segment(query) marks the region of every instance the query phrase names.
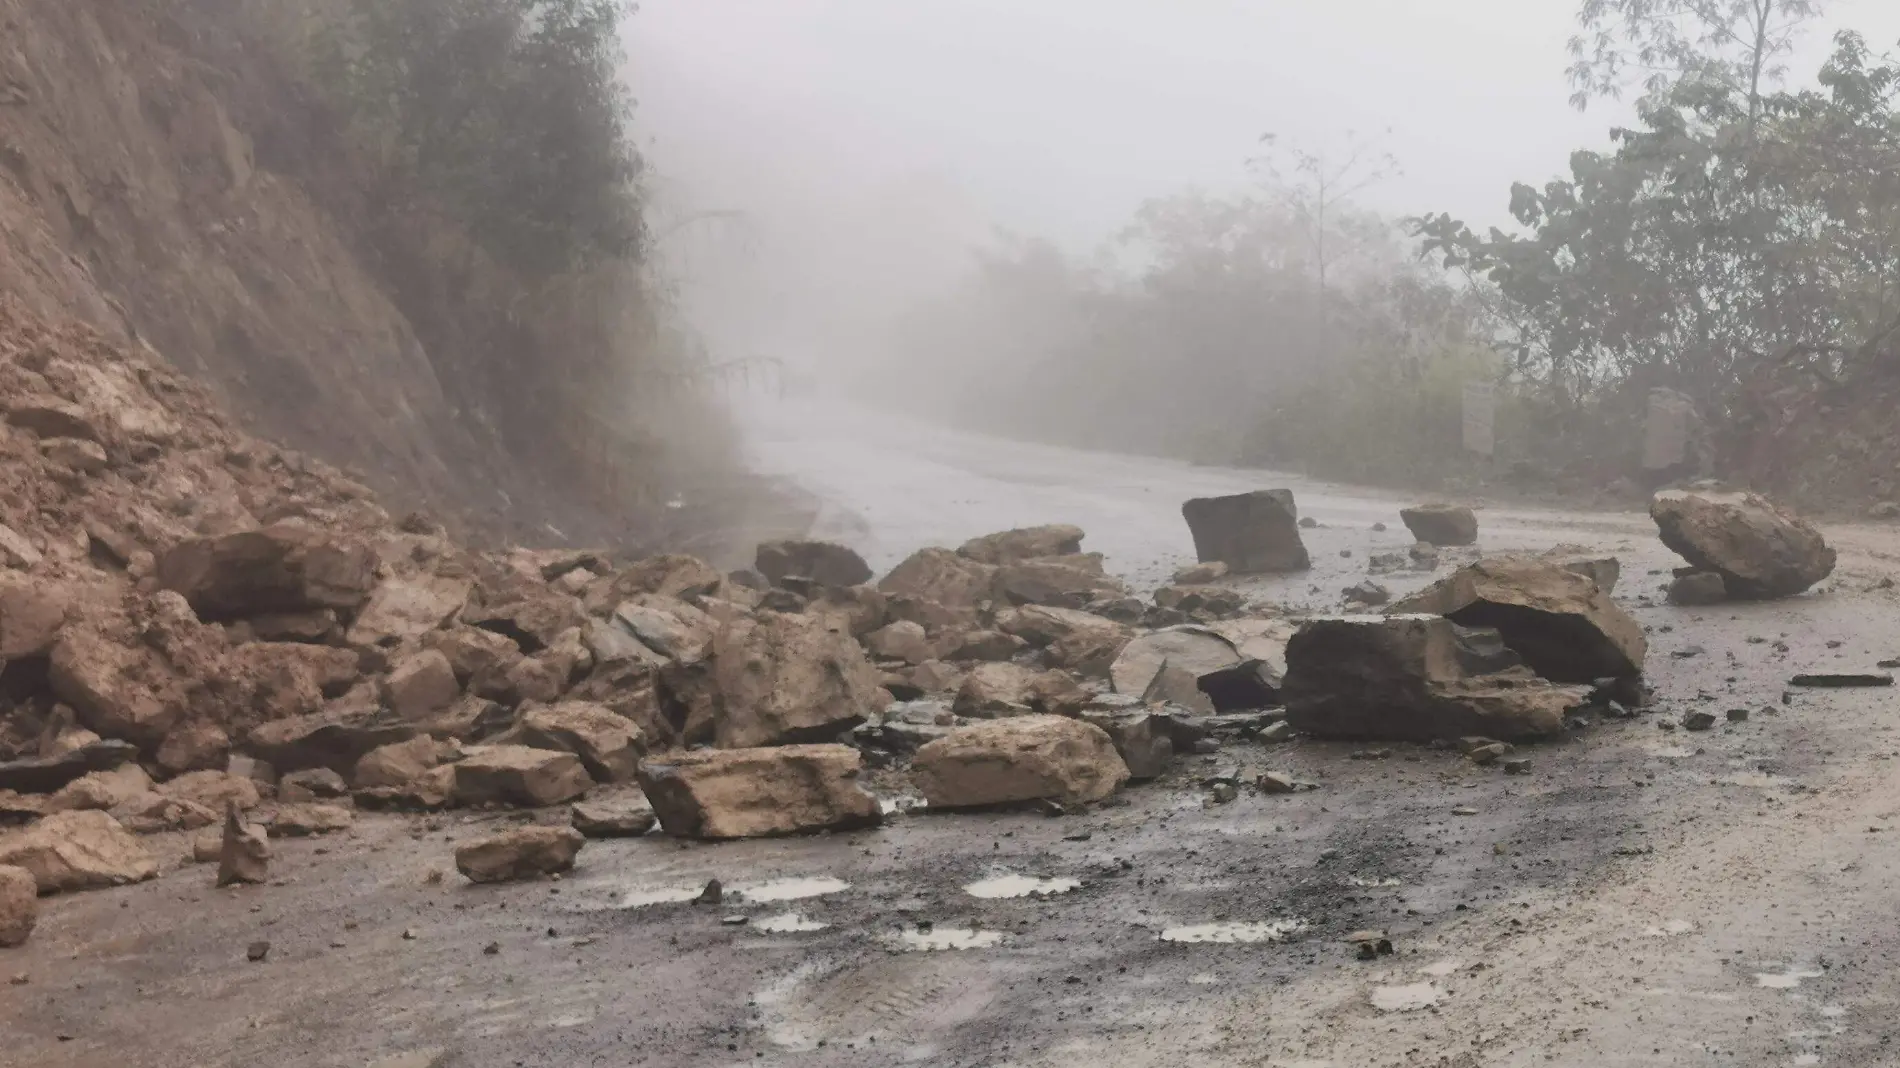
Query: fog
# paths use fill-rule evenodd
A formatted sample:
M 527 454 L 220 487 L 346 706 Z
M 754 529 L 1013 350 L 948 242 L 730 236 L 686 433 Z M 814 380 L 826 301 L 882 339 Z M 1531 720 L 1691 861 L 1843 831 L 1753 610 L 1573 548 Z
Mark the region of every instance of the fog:
M 1573 28 L 1576 0 L 1339 0 L 1328 5 L 1256 0 L 643 0 L 627 41 L 640 138 L 653 169 L 655 209 L 681 302 L 720 359 L 769 358 L 838 378 L 880 359 L 890 315 L 953 281 L 969 262 L 969 250 L 1003 231 L 1049 237 L 1072 251 L 1097 247 L 1146 199 L 1191 187 L 1232 189 L 1248 182 L 1247 160 L 1266 131 L 1317 149 L 1336 148 L 1349 130 L 1376 137 L 1404 169 L 1362 195 L 1365 206 L 1396 214 L 1444 210 L 1478 224 L 1506 224 L 1509 184 L 1560 172 L 1574 148 L 1606 145 L 1606 128 L 1628 116 L 1628 105 L 1598 104 L 1582 115 L 1567 104 L 1565 42 Z M 1900 6 L 1885 0 L 1842 0 L 1789 61 L 1792 74 L 1811 78 L 1835 26 L 1851 25 L 1879 44 L 1900 38 Z

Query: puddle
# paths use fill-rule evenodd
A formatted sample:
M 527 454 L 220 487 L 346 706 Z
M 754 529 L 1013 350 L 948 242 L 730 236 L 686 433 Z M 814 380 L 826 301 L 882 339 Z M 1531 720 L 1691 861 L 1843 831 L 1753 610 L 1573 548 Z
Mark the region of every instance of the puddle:
M 1219 985 L 1221 980 L 1215 973 L 1195 973 L 1186 980 L 1190 985 L 1205 986 Z
M 735 889 L 743 901 L 757 903 L 782 902 L 832 894 L 848 889 L 850 884 L 833 877 L 806 877 L 781 879 Z
M 1004 899 L 1064 893 L 1077 888 L 1080 884 L 1078 880 L 1070 878 L 1042 878 L 1013 874 L 1006 874 L 985 879 L 963 886 L 964 891 L 974 897 L 986 899 Z
M 651 889 L 637 889 L 626 892 L 620 899 L 618 907 L 625 909 L 638 908 L 657 904 L 690 902 L 698 898 L 704 889 L 703 885 L 698 886 Z
M 1823 1006 L 1820 1010 L 1820 1015 L 1826 1018 L 1838 1018 L 1846 1015 L 1846 1010 L 1843 1006 L 1835 1005 Z
M 1797 1055 L 1791 1062 L 1795 1066 L 1812 1066 L 1821 1064 L 1822 1060 L 1820 1055 L 1811 1053 Z
M 1440 978 L 1448 976 L 1462 966 L 1462 962 L 1456 959 L 1446 959 L 1417 969 L 1419 974 Z
M 1402 880 L 1396 877 L 1370 878 L 1355 876 L 1351 876 L 1346 879 L 1346 884 L 1357 888 L 1369 888 L 1394 887 L 1402 885 Z
M 1802 980 L 1821 977 L 1824 973 L 1817 969 L 1801 969 L 1791 966 L 1780 973 L 1754 973 L 1758 986 L 1773 989 L 1793 989 L 1799 986 Z
M 832 925 L 828 923 L 808 918 L 798 913 L 786 913 L 761 919 L 750 924 L 754 929 L 768 933 L 797 933 L 818 931 L 827 929 Z
M 920 951 L 961 950 L 992 947 L 1000 943 L 1005 935 L 999 931 L 979 931 L 966 928 L 933 927 L 929 930 L 906 929 L 900 933 L 900 940 L 904 949 Z
M 1691 921 L 1679 919 L 1665 921 L 1662 925 L 1645 928 L 1642 933 L 1645 937 L 1664 937 L 1688 933 L 1695 929 L 1695 924 Z
M 571 1013 L 550 1018 L 546 1023 L 550 1028 L 563 1029 L 584 1026 L 592 1022 L 596 1017 L 591 1013 Z
M 1694 750 L 1681 746 L 1658 745 L 1648 747 L 1649 754 L 1662 758 L 1685 758 L 1695 756 Z
M 1429 982 L 1413 984 L 1375 987 L 1371 992 L 1371 1003 L 1377 1009 L 1384 1012 L 1404 1012 L 1420 1010 L 1436 1004 L 1441 995 L 1437 987 Z
M 1263 922 L 1230 922 L 1170 927 L 1163 930 L 1158 937 L 1163 941 L 1181 943 L 1253 943 L 1282 941 L 1288 936 L 1305 930 L 1309 924 L 1298 919 Z
M 1735 994 L 1724 992 L 1713 992 L 1651 987 L 1640 991 L 1647 996 L 1661 998 L 1690 999 L 1721 1003 L 1730 1003 L 1738 1000 Z

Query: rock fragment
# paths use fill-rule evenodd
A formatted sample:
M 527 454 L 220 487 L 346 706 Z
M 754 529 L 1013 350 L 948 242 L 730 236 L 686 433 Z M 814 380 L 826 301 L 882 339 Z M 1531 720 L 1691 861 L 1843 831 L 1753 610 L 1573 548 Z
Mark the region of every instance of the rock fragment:
M 467 805 L 502 804 L 539 807 L 565 803 L 583 794 L 594 784 L 580 759 L 572 753 L 515 745 L 469 747 L 462 760 L 454 765 L 455 800 Z
M 38 905 L 38 887 L 34 875 L 26 869 L 10 865 L 0 865 L 0 948 L 18 947 L 26 942 L 36 925 Z
M 54 813 L 23 829 L 0 835 L 0 864 L 26 869 L 32 876 L 41 894 L 104 888 L 143 881 L 157 874 L 157 862 L 139 841 L 106 812 L 87 810 Z
M 1091 724 L 1056 716 L 1032 715 L 959 728 L 918 750 L 913 765 L 913 779 L 932 808 L 978 807 L 1048 799 L 1064 804 L 1093 802 L 1108 797 L 1129 778 L 1129 770 L 1106 731 Z
M 883 818 L 878 803 L 859 783 L 862 755 L 847 746 L 825 744 L 680 752 L 641 763 L 639 781 L 664 831 L 674 836 L 713 839 L 763 837 L 875 826 Z
M 1426 613 L 1442 615 L 1465 627 L 1495 628 L 1504 640 L 1536 673 L 1557 682 L 1589 683 L 1600 677 L 1631 677 L 1641 673 L 1648 646 L 1640 625 L 1602 591 L 1593 579 L 1548 560 L 1497 556 L 1463 568 L 1421 592 L 1393 604 L 1393 614 Z
M 1182 509 L 1195 544 L 1197 556 L 1202 563 L 1223 562 L 1235 573 L 1281 572 L 1306 570 L 1311 560 L 1300 537 L 1296 510 L 1290 490 L 1275 489 L 1230 496 L 1189 500 Z
M 961 546 L 957 552 L 966 558 L 988 564 L 1001 565 L 1036 559 L 1080 554 L 1081 543 L 1085 536 L 1081 528 L 1070 525 L 1055 524 L 999 532 L 972 539 Z
M 802 540 L 782 540 L 760 544 L 756 552 L 755 569 L 775 586 L 791 576 L 805 578 L 825 586 L 848 587 L 869 582 L 873 572 L 857 552 L 845 546 L 829 542 Z
M 215 885 L 220 887 L 236 884 L 261 884 L 267 880 L 270 849 L 265 829 L 260 826 L 244 824 L 235 805 L 226 809 L 225 822 L 218 855 L 219 869 Z
M 1475 544 L 1478 536 L 1478 526 L 1475 514 L 1469 507 L 1439 503 L 1414 506 L 1400 511 L 1402 522 L 1418 541 L 1435 546 L 1462 546 Z
M 609 799 L 596 799 L 574 803 L 570 812 L 570 825 L 589 839 L 639 837 L 651 830 L 658 820 L 656 814 L 644 797 L 626 797 Z
M 569 827 L 532 826 L 519 828 L 484 837 L 458 847 L 455 852 L 456 868 L 473 883 L 492 883 L 523 880 L 570 871 L 586 840 L 581 833 Z
M 1728 597 L 1748 599 L 1779 598 L 1801 593 L 1828 576 L 1834 568 L 1836 555 L 1813 525 L 1760 495 L 1690 491 L 1672 491 L 1657 494 L 1649 508 L 1664 543 L 1696 568 L 1721 573 Z
M 1666 602 L 1672 605 L 1687 607 L 1706 606 L 1721 603 L 1729 598 L 1724 578 L 1718 571 L 1696 570 L 1674 577 L 1668 587 L 1666 593 Z

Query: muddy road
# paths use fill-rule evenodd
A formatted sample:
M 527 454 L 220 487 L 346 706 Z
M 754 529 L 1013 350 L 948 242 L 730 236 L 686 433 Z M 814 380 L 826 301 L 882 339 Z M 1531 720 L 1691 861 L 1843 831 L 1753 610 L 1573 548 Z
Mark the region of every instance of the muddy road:
M 1900 1063 L 1900 790 L 1894 690 L 1789 691 L 1797 670 L 1869 668 L 1900 653 L 1900 598 L 1884 579 L 1900 570 L 1900 539 L 1877 527 L 1829 527 L 1842 563 L 1822 589 L 1779 603 L 1680 609 L 1660 605 L 1671 557 L 1644 516 L 1487 507 L 1480 514 L 1484 550 L 1544 549 L 1562 541 L 1615 551 L 1624 565 L 1617 596 L 1650 629 L 1655 711 L 1629 720 L 1596 720 L 1530 752 L 1529 775 L 1472 765 L 1450 750 L 1295 742 L 1179 759 L 1170 775 L 1083 815 L 899 815 L 877 832 L 707 846 L 649 838 L 588 844 L 574 873 L 559 882 L 471 888 L 452 872 L 453 844 L 525 815 L 453 813 L 430 819 L 366 816 L 347 835 L 279 843 L 271 886 L 214 892 L 210 869 L 183 863 L 185 838 L 161 841 L 167 872 L 140 887 L 50 898 L 32 942 L 0 957 L 0 1059 L 6 1065 L 837 1065 L 1192 1066 L 1869 1065 Z M 1333 610 L 1372 552 L 1406 547 L 1396 496 L 1219 469 L 979 440 L 854 413 L 780 409 L 760 424 L 760 468 L 796 479 L 827 502 L 816 533 L 857 543 L 880 569 L 916 547 L 1035 522 L 1074 522 L 1131 582 L 1153 585 L 1192 555 L 1178 506 L 1186 497 L 1287 484 L 1319 527 L 1305 532 L 1315 569 L 1252 587 L 1290 609 Z M 1210 805 L 1201 778 L 1232 769 L 1289 771 L 1318 789 Z M 1384 930 L 1394 953 L 1360 961 L 1347 933 Z M 740 892 L 717 907 L 687 902 L 710 877 Z M 1718 713 L 1709 732 L 1662 729 L 1693 709 Z M 1381 578 L 1402 593 L 1426 581 L 1423 573 Z M 266 960 L 247 962 L 247 944 L 269 940 Z M 878 777 L 893 802 L 902 782 Z

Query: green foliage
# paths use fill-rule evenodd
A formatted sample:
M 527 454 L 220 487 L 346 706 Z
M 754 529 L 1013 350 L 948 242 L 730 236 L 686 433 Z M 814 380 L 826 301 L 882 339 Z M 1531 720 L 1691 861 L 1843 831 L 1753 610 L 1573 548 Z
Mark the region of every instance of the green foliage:
M 1752 106 L 1766 81 L 1779 80 L 1783 72 L 1778 60 L 1789 52 L 1800 29 L 1822 13 L 1825 0 L 1583 0 L 1578 19 L 1582 31 L 1569 42 L 1574 61 L 1568 72 L 1575 91 L 1571 102 L 1582 109 L 1593 96 L 1617 96 L 1628 81 L 1637 80 L 1648 93 L 1662 93 L 1678 83 L 1706 83 L 1749 97 Z
M 608 259 L 640 258 L 645 240 L 638 186 L 642 165 L 624 130 L 632 102 L 616 76 L 618 27 L 627 9 L 622 0 L 340 0 L 323 21 L 317 40 L 319 81 L 364 142 L 373 146 L 394 178 L 390 195 L 445 211 L 501 263 L 537 277 L 584 269 Z

